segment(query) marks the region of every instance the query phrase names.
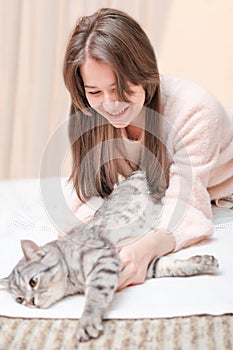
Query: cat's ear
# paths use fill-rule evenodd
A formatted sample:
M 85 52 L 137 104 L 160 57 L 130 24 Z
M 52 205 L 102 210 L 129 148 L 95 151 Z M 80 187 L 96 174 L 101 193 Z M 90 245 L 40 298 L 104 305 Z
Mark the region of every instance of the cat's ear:
M 0 279 L 0 288 L 3 289 L 7 289 L 9 280 L 9 278 L 7 277 L 5 278 Z
M 22 240 L 21 243 L 21 247 L 23 251 L 25 257 L 27 261 L 31 260 L 35 255 L 36 254 L 40 257 L 41 257 L 45 256 L 45 252 L 34 242 L 30 240 Z

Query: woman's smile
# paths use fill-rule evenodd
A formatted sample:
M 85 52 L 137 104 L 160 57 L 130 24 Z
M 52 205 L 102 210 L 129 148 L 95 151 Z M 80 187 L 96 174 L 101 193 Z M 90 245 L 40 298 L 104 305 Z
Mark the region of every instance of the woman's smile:
M 128 114 L 129 114 L 131 110 L 131 106 L 129 104 L 121 106 L 121 104 L 122 103 L 118 102 L 118 107 L 116 108 L 112 108 L 114 107 L 110 104 L 105 104 L 98 106 L 95 107 L 95 109 L 109 121 L 112 125 L 116 126 L 116 123 L 123 123 L 125 124 L 121 127 L 124 127 L 128 125 Z
M 107 105 L 103 104 L 103 108 L 105 112 L 106 112 L 111 116 L 116 117 L 120 117 L 124 115 L 126 114 L 124 113 L 128 110 L 129 106 L 128 105 L 116 107 L 116 108 L 108 104 Z M 115 106 L 115 103 L 114 104 Z

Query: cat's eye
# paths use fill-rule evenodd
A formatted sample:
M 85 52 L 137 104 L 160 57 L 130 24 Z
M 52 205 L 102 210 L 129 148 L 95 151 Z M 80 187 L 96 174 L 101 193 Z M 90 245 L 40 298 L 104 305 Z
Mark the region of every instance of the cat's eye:
M 22 304 L 24 302 L 24 298 L 22 297 L 17 297 L 16 300 L 17 303 Z
M 37 275 L 36 275 L 32 277 L 29 282 L 29 285 L 33 288 L 37 286 L 39 279 Z

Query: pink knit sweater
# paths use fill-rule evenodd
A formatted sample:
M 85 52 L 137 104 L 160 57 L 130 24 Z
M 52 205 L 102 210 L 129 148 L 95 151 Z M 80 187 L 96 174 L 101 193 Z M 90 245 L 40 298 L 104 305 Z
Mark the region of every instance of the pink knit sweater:
M 165 194 L 165 201 L 159 227 L 166 227 L 176 238 L 176 251 L 211 235 L 213 231 L 211 201 L 233 193 L 233 111 L 227 110 L 207 91 L 192 82 L 168 76 L 161 76 L 162 101 L 163 107 L 165 140 L 170 164 L 169 181 L 169 186 Z

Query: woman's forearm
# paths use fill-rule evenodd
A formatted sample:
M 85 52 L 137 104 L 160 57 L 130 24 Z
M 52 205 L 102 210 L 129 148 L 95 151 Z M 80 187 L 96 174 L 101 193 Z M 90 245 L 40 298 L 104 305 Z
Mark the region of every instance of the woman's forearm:
M 150 248 L 151 256 L 151 260 L 158 256 L 162 256 L 167 254 L 171 252 L 175 249 L 175 239 L 173 235 L 174 234 L 169 233 L 166 229 L 161 228 L 153 232 L 152 232 L 144 237 L 149 236 L 147 237 L 148 241 L 148 244 L 151 244 L 151 250 Z

